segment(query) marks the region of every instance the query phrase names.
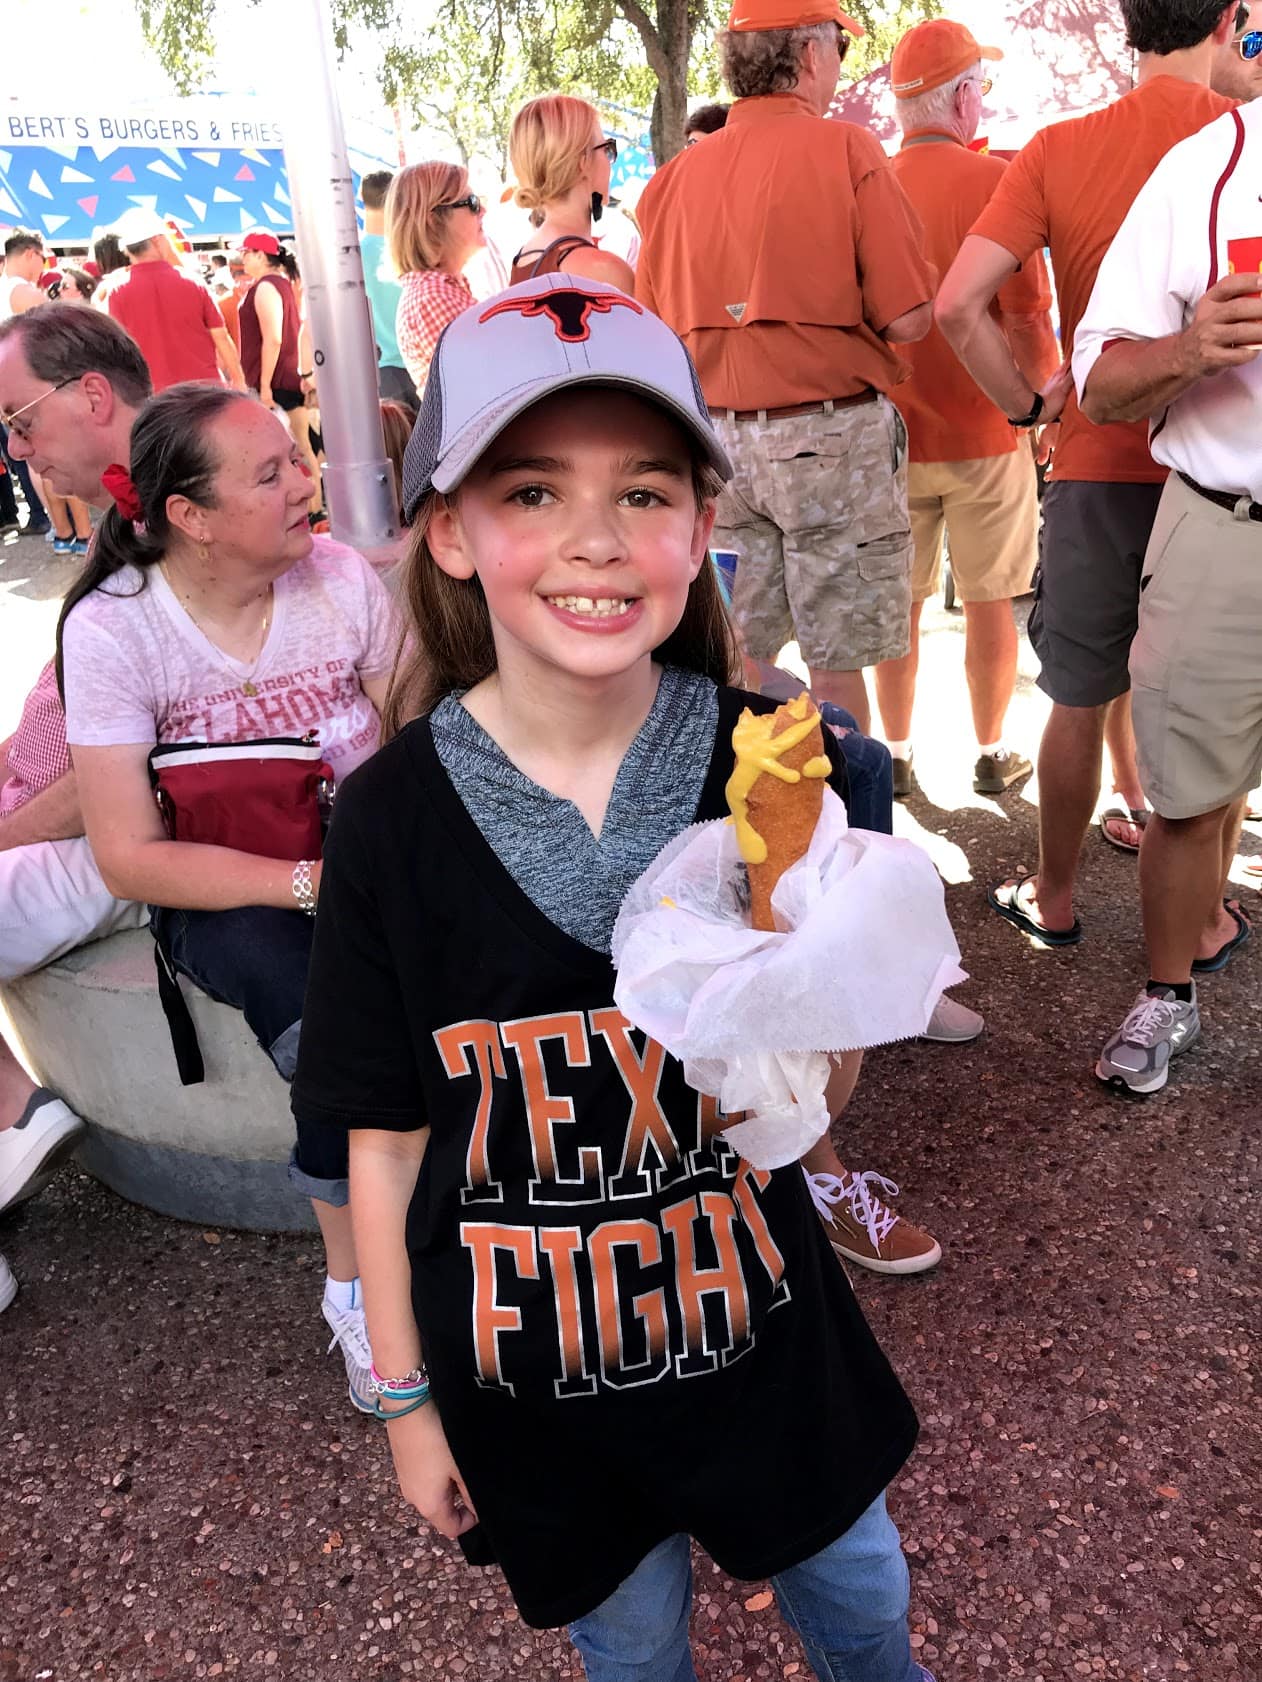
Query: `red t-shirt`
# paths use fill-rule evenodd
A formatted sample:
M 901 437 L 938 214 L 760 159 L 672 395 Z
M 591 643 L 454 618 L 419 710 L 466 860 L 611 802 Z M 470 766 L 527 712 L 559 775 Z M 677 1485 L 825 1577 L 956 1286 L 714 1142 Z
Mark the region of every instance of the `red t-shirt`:
M 225 324 L 208 291 L 163 261 L 134 262 L 124 279 L 107 295 L 107 312 L 125 328 L 137 342 L 148 364 L 155 392 L 184 380 L 218 380 L 220 376 L 211 331 Z

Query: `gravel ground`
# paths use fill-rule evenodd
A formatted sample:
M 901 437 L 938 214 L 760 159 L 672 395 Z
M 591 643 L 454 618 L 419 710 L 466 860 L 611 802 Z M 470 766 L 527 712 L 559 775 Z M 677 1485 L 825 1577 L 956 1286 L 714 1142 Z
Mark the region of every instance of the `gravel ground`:
M 945 1259 L 935 1274 L 907 1281 L 857 1274 L 854 1286 L 920 1410 L 922 1442 L 890 1496 L 912 1566 L 914 1647 L 942 1682 L 1074 1682 L 1077 1677 L 1124 1682 L 1258 1682 L 1262 1675 L 1262 1439 L 1256 1383 L 1260 1273 L 1257 947 L 1201 987 L 1205 1035 L 1163 1095 L 1128 1104 L 1095 1085 L 1090 1063 L 1144 976 L 1132 859 L 1088 838 L 1080 908 L 1087 939 L 1072 952 L 1037 951 L 985 909 L 984 883 L 1036 858 L 1033 804 L 1018 791 L 997 802 L 972 796 L 958 617 L 934 614 L 927 634 L 916 758 L 924 788 L 898 822 L 932 847 L 972 980 L 960 995 L 987 1013 L 988 1034 L 971 1048 L 903 1045 L 873 1054 L 837 1137 L 845 1161 L 895 1177 L 905 1209 L 941 1237 Z M 382 1430 L 348 1408 L 337 1360 L 323 1361 L 319 1255 L 310 1240 L 198 1231 L 127 1205 L 74 1170 L 0 1225 L 0 1241 L 24 1287 L 0 1323 L 0 1682 L 271 1676 L 297 1682 L 562 1680 L 582 1674 L 564 1636 L 525 1629 L 495 1574 L 470 1570 L 397 1499 Z M 808 1676 L 803 1655 L 762 1584 L 733 1583 L 698 1556 L 693 1638 L 701 1682 Z M 0 548 L 0 733 L 9 727 L 67 576 L 36 543 Z M 1032 750 L 1042 714 L 1026 651 L 1013 739 Z

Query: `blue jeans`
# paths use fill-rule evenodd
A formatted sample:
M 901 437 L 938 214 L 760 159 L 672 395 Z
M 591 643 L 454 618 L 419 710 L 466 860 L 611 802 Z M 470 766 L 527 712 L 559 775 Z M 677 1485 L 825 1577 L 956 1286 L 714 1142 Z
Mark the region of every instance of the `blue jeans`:
M 848 732 L 838 738 L 846 763 L 849 786 L 848 822 L 854 828 L 893 834 L 892 758 L 885 744 L 858 731 L 857 722 L 848 711 L 832 703 L 822 703 L 819 708 L 822 722 L 835 730 Z
M 248 907 L 219 911 L 174 910 L 151 907 L 151 928 L 176 969 L 211 998 L 240 1010 L 282 1079 L 291 1081 L 295 1069 L 314 922 L 302 912 L 268 907 Z M 345 1130 L 309 1122 L 297 1122 L 297 1145 L 290 1164 L 289 1178 L 304 1194 L 339 1207 L 348 1203 L 348 1142 Z
M 918 1682 L 920 1671 L 912 1659 L 908 1631 L 909 1579 L 896 1528 L 888 1515 L 882 1494 L 841 1538 L 814 1556 L 771 1579 L 781 1613 L 800 1638 L 819 1682 Z M 604 1603 L 570 1626 L 570 1636 L 582 1656 L 589 1682 L 696 1682 L 687 1640 L 692 1584 L 689 1537 L 677 1534 L 655 1548 Z
M 27 503 L 30 523 L 39 529 L 49 524 L 47 512 L 33 484 L 27 464 L 24 460 L 16 460 L 8 454 L 8 431 L 0 423 L 0 450 L 12 473 L 21 487 Z

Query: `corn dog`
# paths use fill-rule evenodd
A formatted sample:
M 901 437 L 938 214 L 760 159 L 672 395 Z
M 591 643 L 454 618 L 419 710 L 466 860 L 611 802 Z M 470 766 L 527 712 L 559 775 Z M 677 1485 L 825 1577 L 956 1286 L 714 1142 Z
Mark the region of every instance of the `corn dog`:
M 751 926 L 761 930 L 775 930 L 770 897 L 781 875 L 807 851 L 822 808 L 824 782 L 832 768 L 824 750 L 819 714 L 805 691 L 793 701 L 781 705 L 774 713 L 758 715 L 745 708 L 733 732 L 735 768 L 725 790 L 740 853 L 748 868 L 751 894 Z

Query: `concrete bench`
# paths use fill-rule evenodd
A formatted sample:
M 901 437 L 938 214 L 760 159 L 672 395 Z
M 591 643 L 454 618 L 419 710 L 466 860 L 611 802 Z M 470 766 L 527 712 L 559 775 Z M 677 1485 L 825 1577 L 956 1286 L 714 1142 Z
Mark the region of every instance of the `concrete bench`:
M 214 1002 L 183 981 L 207 1068 L 203 1084 L 181 1087 L 165 1019 L 158 998 L 151 936 L 144 930 L 124 933 L 74 951 L 46 968 L 0 989 L 20 1046 L 40 1081 L 55 1091 L 88 1123 L 88 1135 L 78 1154 L 81 1166 L 120 1195 L 157 1212 L 200 1224 L 260 1231 L 304 1231 L 315 1226 L 309 1202 L 292 1188 L 285 1173 L 295 1134 L 284 1084 L 236 1011 Z

